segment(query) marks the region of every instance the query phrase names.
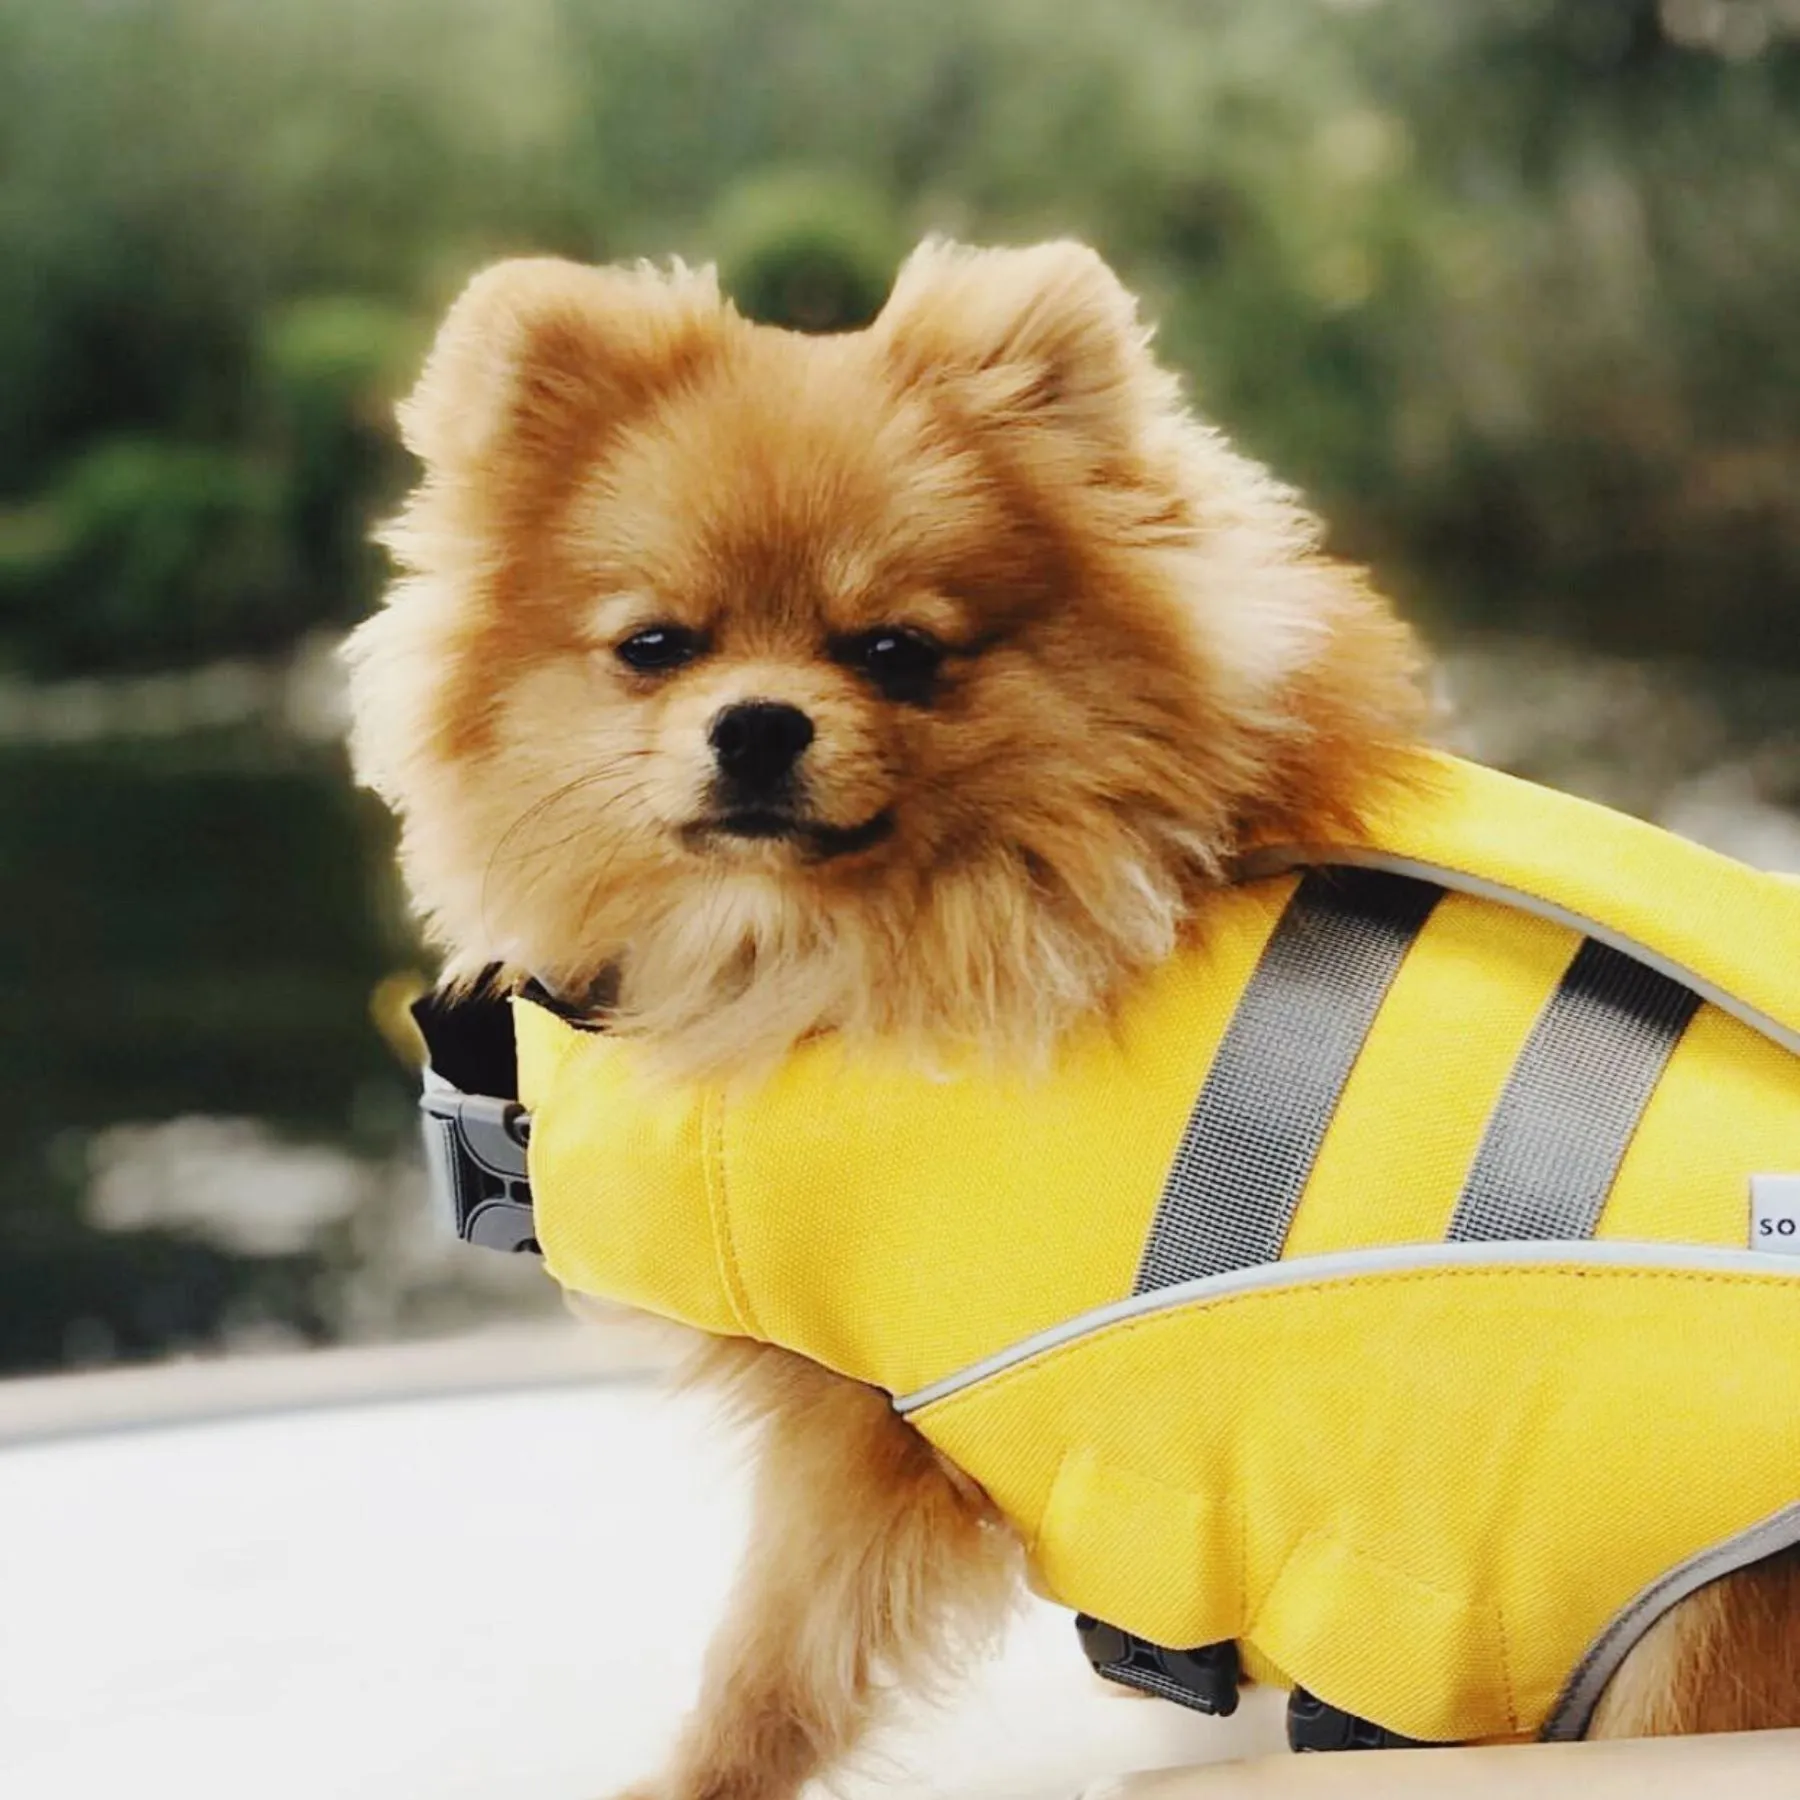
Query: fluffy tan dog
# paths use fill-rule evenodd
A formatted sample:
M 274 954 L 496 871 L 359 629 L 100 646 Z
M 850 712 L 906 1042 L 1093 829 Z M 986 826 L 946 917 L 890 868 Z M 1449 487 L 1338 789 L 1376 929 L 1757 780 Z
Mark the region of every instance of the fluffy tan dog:
M 710 273 L 509 262 L 477 277 L 449 315 L 401 422 L 426 476 L 386 539 L 405 575 L 352 643 L 358 772 L 397 808 L 410 889 L 458 979 L 496 962 L 602 1004 L 678 1072 L 755 1067 L 818 1031 L 1031 1061 L 1172 953 L 1231 859 L 1260 838 L 1302 841 L 1345 819 L 1423 724 L 1411 640 L 1355 572 L 1326 558 L 1293 496 L 1187 415 L 1118 281 L 1089 250 L 1058 243 L 1015 252 L 922 247 L 868 331 L 820 340 L 746 324 L 721 300 Z M 886 1677 L 918 1679 L 953 1634 L 1003 1612 L 1017 1559 L 984 1503 L 876 1394 L 778 1351 L 731 1343 L 703 1357 L 763 1423 L 753 1541 L 697 1707 L 655 1792 L 672 1800 L 783 1800 L 857 1743 Z M 1613 1734 L 1800 1722 L 1800 1583 L 1787 1563 L 1720 1582 L 1671 1616 L 1625 1666 L 1599 1720 Z

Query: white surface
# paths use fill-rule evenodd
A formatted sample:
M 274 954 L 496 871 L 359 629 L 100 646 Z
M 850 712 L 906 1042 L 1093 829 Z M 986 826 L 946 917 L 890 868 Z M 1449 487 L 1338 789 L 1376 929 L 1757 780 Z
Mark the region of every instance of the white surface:
M 32 1800 L 354 1800 L 505 1796 L 507 1800 L 586 1800 L 652 1771 L 693 1689 L 701 1647 L 730 1573 L 742 1516 L 736 1458 L 701 1404 L 630 1384 L 429 1398 L 108 1433 L 0 1448 L 0 1795 Z M 1279 1701 L 1254 1694 L 1232 1722 L 1209 1721 L 1156 1702 L 1113 1697 L 1085 1672 L 1066 1614 L 1033 1605 L 996 1663 L 941 1710 L 913 1709 L 847 1789 L 900 1795 L 1069 1795 L 1101 1775 L 1273 1750 L 1281 1743 Z

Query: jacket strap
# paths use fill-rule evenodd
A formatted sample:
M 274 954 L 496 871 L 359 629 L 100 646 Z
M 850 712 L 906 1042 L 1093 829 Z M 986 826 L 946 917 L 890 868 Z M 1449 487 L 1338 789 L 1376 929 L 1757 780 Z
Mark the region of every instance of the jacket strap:
M 1276 1260 L 1353 1066 L 1399 968 L 1443 891 L 1408 877 L 1360 868 L 1309 872 L 1297 885 L 1244 990 L 1189 1117 L 1161 1194 L 1133 1288 L 1139 1294 Z
M 1782 1047 L 1800 1055 L 1800 991 L 1792 975 L 1800 963 L 1800 888 L 1610 809 L 1447 756 L 1422 753 L 1413 758 L 1411 775 L 1371 809 L 1361 828 L 1339 840 L 1263 845 L 1241 859 L 1240 880 L 1320 865 L 1351 865 L 1408 874 L 1554 921 L 1656 968 Z
M 1587 1238 L 1595 1230 L 1627 1148 L 1669 1058 L 1701 1003 L 1698 994 L 1661 973 L 1591 938 L 1583 942 L 1532 1031 L 1496 1104 L 1456 1205 L 1447 1236 L 1454 1242 Z

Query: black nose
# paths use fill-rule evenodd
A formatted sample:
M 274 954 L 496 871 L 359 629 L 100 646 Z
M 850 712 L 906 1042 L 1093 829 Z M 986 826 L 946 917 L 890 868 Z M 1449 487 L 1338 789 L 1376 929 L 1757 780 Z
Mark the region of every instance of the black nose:
M 790 704 L 758 700 L 731 705 L 715 715 L 708 733 L 719 770 L 728 783 L 741 792 L 765 796 L 790 774 L 796 762 L 814 738 L 814 726 L 807 714 Z

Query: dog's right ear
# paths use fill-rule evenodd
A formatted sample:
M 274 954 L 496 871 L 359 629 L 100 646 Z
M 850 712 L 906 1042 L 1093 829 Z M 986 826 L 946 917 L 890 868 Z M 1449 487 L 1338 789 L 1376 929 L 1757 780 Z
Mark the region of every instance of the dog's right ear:
M 1085 245 L 1065 240 L 1021 248 L 977 249 L 930 238 L 908 258 L 871 333 L 908 382 L 926 382 L 964 396 L 972 415 L 1016 424 L 1034 420 L 1102 450 L 1130 443 L 1147 415 L 1170 406 L 1171 384 L 1152 361 L 1133 297 L 1099 255 Z
M 500 453 L 564 457 L 590 447 L 716 353 L 738 319 L 721 297 L 711 268 L 601 268 L 544 258 L 505 261 L 476 275 L 447 313 L 415 389 L 397 410 L 404 442 L 430 469 L 451 475 L 476 472 Z

